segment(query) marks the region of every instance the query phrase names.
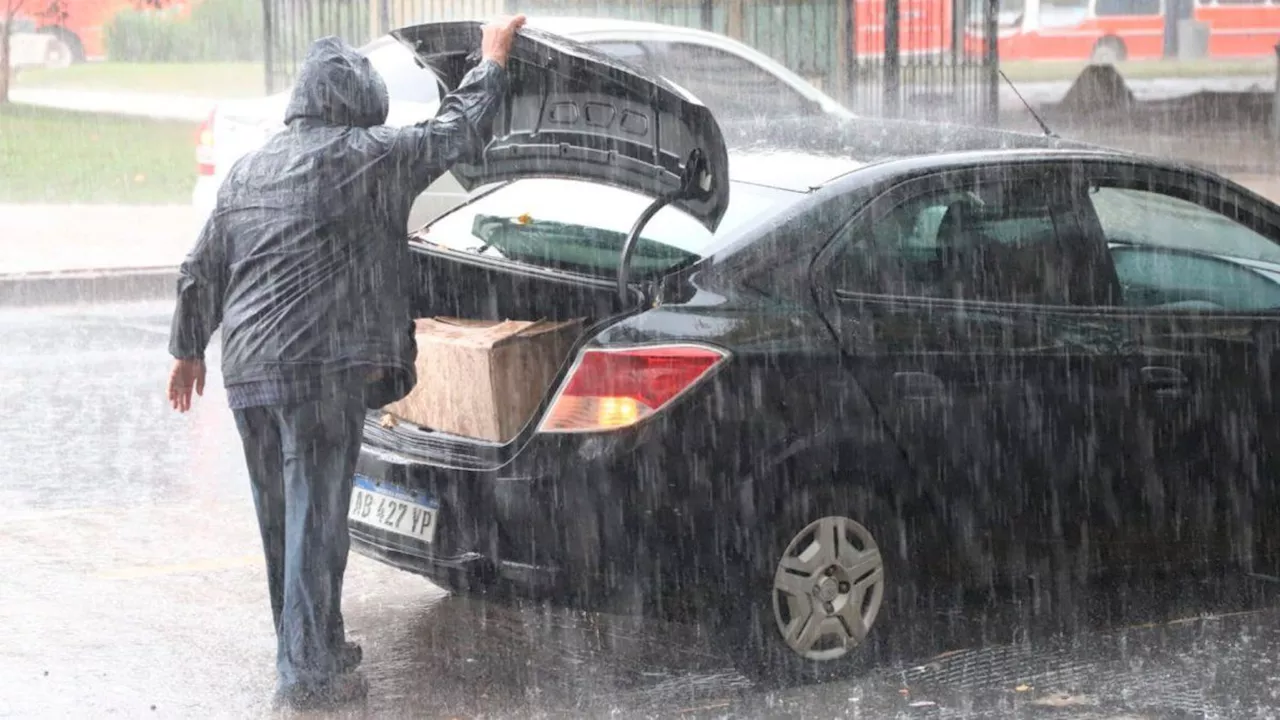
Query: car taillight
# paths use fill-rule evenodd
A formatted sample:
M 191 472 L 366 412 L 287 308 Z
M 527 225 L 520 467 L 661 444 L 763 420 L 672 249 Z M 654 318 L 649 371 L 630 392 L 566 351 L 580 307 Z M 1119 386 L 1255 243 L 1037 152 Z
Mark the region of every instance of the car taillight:
M 215 174 L 214 144 L 214 120 L 216 110 L 210 112 L 209 116 L 199 127 L 197 131 L 196 158 L 198 175 L 211 176 Z
M 698 383 L 729 356 L 725 351 L 698 345 L 662 345 L 621 350 L 591 349 L 583 351 L 540 425 L 540 432 L 583 432 L 612 430 L 632 425 L 660 411 L 674 399 Z

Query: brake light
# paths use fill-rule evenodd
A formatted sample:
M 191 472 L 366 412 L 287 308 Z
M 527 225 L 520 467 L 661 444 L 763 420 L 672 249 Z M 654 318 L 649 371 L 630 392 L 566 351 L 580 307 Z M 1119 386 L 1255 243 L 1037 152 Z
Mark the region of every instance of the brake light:
M 612 430 L 632 425 L 659 412 L 673 400 L 702 380 L 729 356 L 725 351 L 700 345 L 664 345 L 620 350 L 590 349 L 583 351 L 540 426 L 540 432 L 583 432 Z
M 215 110 L 212 110 L 206 120 L 202 122 L 197 131 L 196 143 L 196 151 L 197 173 L 202 176 L 211 176 L 215 174 L 214 146 L 214 126 Z

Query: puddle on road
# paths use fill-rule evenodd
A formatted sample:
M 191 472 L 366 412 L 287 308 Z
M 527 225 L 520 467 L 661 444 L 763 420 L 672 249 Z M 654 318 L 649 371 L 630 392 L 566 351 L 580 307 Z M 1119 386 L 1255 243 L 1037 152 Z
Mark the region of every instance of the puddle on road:
M 905 659 L 857 679 L 806 686 L 761 687 L 748 681 L 691 626 L 532 607 L 518 609 L 444 594 L 423 579 L 353 556 L 346 584 L 346 616 L 351 634 L 363 643 L 372 693 L 368 706 L 340 716 L 475 718 L 651 717 L 738 718 L 1266 717 L 1280 707 L 1280 668 L 1275 667 L 1280 628 L 1276 611 L 1153 625 L 1155 619 L 1240 610 L 1184 584 L 1132 587 L 1112 603 L 1102 589 L 1083 592 L 1103 605 L 1062 636 L 1027 634 L 1028 604 L 1009 601 L 990 608 L 949 609 L 896 623 Z M 0 421 L 0 434 L 21 443 L 29 455 L 0 454 L 9 472 L 0 488 L 0 608 L 0 716 L 269 717 L 274 648 L 261 563 L 248 560 L 258 544 L 238 440 L 226 409 L 213 396 L 183 421 L 175 421 L 159 394 L 164 374 L 149 365 L 163 356 L 162 315 L 139 313 L 90 366 L 61 340 L 63 316 L 38 322 L 3 317 L 4 333 L 35 333 L 60 350 L 39 363 L 1 363 L 0 399 L 20 397 L 40 408 Z M 47 423 L 73 417 L 93 435 L 72 454 Z M 40 380 L 54 362 L 68 366 L 68 379 L 55 387 Z M 1273 599 L 1250 598 L 1254 607 L 1277 607 Z
M 1275 611 L 1259 611 L 1136 628 L 1087 631 L 1072 637 L 1047 638 L 945 653 L 926 661 L 878 669 L 861 678 L 804 686 L 758 686 L 742 675 L 691 626 L 538 608 L 514 608 L 461 597 L 437 596 L 414 612 L 382 606 L 376 627 L 362 626 L 371 649 L 368 672 L 374 688 L 367 716 L 402 713 L 408 708 L 431 708 L 434 717 L 639 717 L 1046 718 L 1227 718 L 1275 707 L 1257 663 L 1280 638 Z M 996 611 L 985 622 L 1011 617 L 1007 611 Z

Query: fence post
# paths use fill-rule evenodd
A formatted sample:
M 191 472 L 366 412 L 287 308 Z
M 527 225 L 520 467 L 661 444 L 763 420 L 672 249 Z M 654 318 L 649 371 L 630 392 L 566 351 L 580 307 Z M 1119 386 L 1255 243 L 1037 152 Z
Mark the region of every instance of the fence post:
M 745 35 L 744 30 L 744 16 L 745 12 L 743 0 L 728 0 L 724 3 L 726 15 L 726 25 L 725 34 L 734 39 L 742 41 Z
M 998 40 L 999 36 L 998 15 L 998 0 L 985 0 L 985 32 L 987 41 L 984 62 L 986 71 L 987 91 L 987 98 L 985 118 L 987 124 L 992 127 L 999 125 L 999 94 L 1000 86 Z
M 853 108 L 855 95 L 854 89 L 856 58 L 856 39 L 854 31 L 854 0 L 837 0 L 838 14 L 838 27 L 837 36 L 842 40 L 836 54 L 837 69 L 836 78 L 836 86 L 839 90 L 836 99 L 849 108 Z
M 900 7 L 899 0 L 885 0 L 884 29 L 884 63 L 883 74 L 884 110 L 887 117 L 896 118 L 900 116 L 901 84 L 900 22 Z
M 262 0 L 263 24 L 263 56 L 264 78 L 264 88 L 266 95 L 274 94 L 274 64 L 273 41 L 274 28 L 272 0 Z
M 1273 94 L 1273 98 L 1271 124 L 1271 132 L 1273 141 L 1280 142 L 1280 42 L 1274 48 L 1277 59 L 1277 69 L 1276 88 Z

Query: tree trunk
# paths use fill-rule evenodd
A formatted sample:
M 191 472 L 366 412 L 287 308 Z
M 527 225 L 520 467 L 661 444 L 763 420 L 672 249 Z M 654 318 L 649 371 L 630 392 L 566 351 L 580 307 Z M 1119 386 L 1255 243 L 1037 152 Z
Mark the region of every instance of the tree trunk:
M 5 105 L 9 103 L 9 90 L 13 72 L 10 66 L 11 30 L 13 23 L 14 9 L 6 6 L 3 21 L 3 26 L 0 30 L 0 105 Z
M 0 27 L 0 106 L 9 104 L 9 92 L 12 81 L 16 74 L 16 69 L 11 68 L 11 48 L 12 30 L 15 18 L 27 0 L 0 0 L 0 18 L 3 22 L 3 27 Z M 53 9 L 55 5 L 51 4 L 49 8 Z

